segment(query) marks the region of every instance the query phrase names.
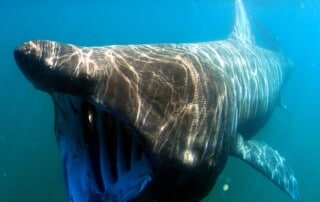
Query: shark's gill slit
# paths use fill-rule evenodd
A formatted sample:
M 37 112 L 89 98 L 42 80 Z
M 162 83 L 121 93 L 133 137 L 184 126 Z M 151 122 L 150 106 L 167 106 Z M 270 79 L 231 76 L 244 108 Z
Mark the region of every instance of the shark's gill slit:
M 132 154 L 133 154 L 131 158 L 132 158 L 133 161 L 138 161 L 142 159 L 143 155 L 143 150 L 138 144 L 136 141 L 133 141 L 132 148 Z
M 105 135 L 106 133 L 107 135 L 107 127 L 109 127 L 108 122 L 106 122 L 105 117 L 106 113 L 98 109 L 97 113 L 98 112 L 97 124 L 96 126 L 99 134 L 100 156 L 100 166 L 101 172 L 102 170 L 101 175 L 103 179 L 104 185 L 104 187 L 108 187 L 114 183 L 113 175 L 114 175 L 111 171 L 111 167 L 112 167 L 110 162 L 112 162 L 110 159 L 110 153 L 107 149 L 111 147 L 108 147 L 107 142 Z
M 98 187 L 100 191 L 104 191 L 104 187 L 100 166 L 100 153 L 99 138 L 97 129 L 96 125 L 97 119 L 97 112 L 94 106 L 86 102 L 84 102 L 82 107 L 82 111 L 83 115 L 80 117 L 83 117 L 82 124 L 84 133 L 84 141 L 85 141 L 89 157 L 88 157 L 93 171 L 92 173 Z
M 122 134 L 123 130 L 121 128 L 119 120 L 116 120 L 116 140 L 117 138 L 116 145 L 117 148 L 116 153 L 116 158 L 117 166 L 116 164 L 117 169 L 118 179 L 125 171 L 124 166 L 125 162 L 124 149 L 125 149 L 123 144 L 121 144 L 125 141 L 123 140 L 124 138 Z
M 105 137 L 105 142 L 104 142 L 106 149 L 106 151 L 108 158 L 109 161 L 107 163 L 109 164 L 110 170 L 111 183 L 115 183 L 118 179 L 117 166 L 116 161 L 118 160 L 116 159 L 117 151 L 116 153 L 117 148 L 117 144 L 116 146 L 117 141 L 116 132 L 116 121 L 114 117 L 113 117 L 109 114 L 106 113 L 103 115 L 104 131 L 105 134 L 100 134 Z
M 131 155 L 130 155 L 132 144 L 133 138 L 130 133 L 130 131 L 127 127 L 123 127 L 123 122 L 122 124 L 120 120 L 117 120 L 117 125 L 118 143 L 117 141 L 118 147 L 117 153 L 119 161 L 118 159 L 117 161 L 118 163 L 118 168 L 119 172 L 125 172 L 129 171 L 130 167 Z

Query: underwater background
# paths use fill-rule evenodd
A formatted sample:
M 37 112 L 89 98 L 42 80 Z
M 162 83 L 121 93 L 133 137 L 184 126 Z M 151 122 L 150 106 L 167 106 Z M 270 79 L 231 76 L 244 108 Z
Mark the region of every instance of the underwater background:
M 116 0 L 92 1 L 78 0 L 48 1 L 32 0 L 28 1 L 12 0 L 0 0 L 0 160 L 0 202 L 62 202 L 67 201 L 64 185 L 60 153 L 54 137 L 53 124 L 53 105 L 48 95 L 36 90 L 24 77 L 14 62 L 13 49 L 22 42 L 34 39 L 47 39 L 87 46 L 116 44 L 169 43 L 195 42 L 226 39 L 232 30 L 234 18 L 234 0 L 142 0 L 134 1 Z M 294 63 L 294 71 L 283 92 L 281 101 L 288 107 L 289 112 L 277 107 L 266 126 L 253 138 L 264 141 L 277 150 L 285 158 L 297 177 L 302 201 L 319 201 L 320 197 L 320 63 L 320 0 L 243 0 L 257 44 L 284 55 Z M 255 201 L 260 202 L 291 201 L 281 190 L 256 171 L 240 160 L 230 157 L 226 167 L 220 176 L 214 188 L 204 201 L 241 202 Z

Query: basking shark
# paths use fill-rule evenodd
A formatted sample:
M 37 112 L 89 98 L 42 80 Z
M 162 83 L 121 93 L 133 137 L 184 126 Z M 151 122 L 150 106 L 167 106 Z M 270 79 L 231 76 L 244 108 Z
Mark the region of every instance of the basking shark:
M 233 31 L 227 40 L 197 43 L 138 45 L 115 45 L 99 47 L 85 47 L 44 40 L 35 40 L 24 43 L 15 49 L 14 56 L 18 65 L 25 76 L 37 89 L 49 93 L 53 100 L 55 111 L 55 134 L 62 154 L 66 185 L 69 201 L 79 202 L 86 201 L 199 201 L 209 193 L 226 163 L 228 156 L 238 157 L 261 173 L 284 191 L 295 201 L 299 201 L 298 185 L 293 173 L 279 153 L 266 144 L 256 140 L 250 140 L 267 121 L 278 102 L 281 90 L 291 71 L 291 63 L 281 55 L 259 47 L 255 43 L 242 1 L 236 0 L 235 11 L 235 23 Z

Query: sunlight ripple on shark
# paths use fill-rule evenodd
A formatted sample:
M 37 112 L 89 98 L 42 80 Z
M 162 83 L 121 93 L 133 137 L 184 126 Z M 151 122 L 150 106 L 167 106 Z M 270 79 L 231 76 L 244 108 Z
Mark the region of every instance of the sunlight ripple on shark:
M 14 54 L 17 63 L 23 73 L 37 89 L 47 92 L 52 96 L 55 109 L 55 133 L 62 154 L 66 184 L 69 201 L 79 202 L 86 201 L 199 201 L 209 193 L 226 163 L 228 156 L 232 155 L 241 159 L 253 167 L 282 189 L 295 201 L 300 201 L 296 179 L 279 153 L 264 143 L 249 139 L 266 123 L 278 101 L 280 92 L 291 71 L 291 63 L 280 55 L 256 46 L 244 8 L 241 0 L 236 0 L 234 30 L 227 40 L 210 42 L 181 44 L 127 45 L 116 45 L 100 47 L 83 47 L 51 41 L 41 40 L 29 41 L 16 48 Z

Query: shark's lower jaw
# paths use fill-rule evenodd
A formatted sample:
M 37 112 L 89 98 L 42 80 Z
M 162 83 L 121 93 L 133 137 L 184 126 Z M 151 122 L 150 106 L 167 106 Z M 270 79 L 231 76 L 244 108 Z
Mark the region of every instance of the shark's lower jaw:
M 151 179 L 151 173 L 147 159 L 141 144 L 137 140 L 136 135 L 134 130 L 127 126 L 125 122 L 113 115 L 80 98 L 62 94 L 52 94 L 55 106 L 55 130 L 59 146 L 63 156 L 63 163 L 69 201 L 81 202 L 84 201 L 127 201 L 133 199 L 142 192 Z

